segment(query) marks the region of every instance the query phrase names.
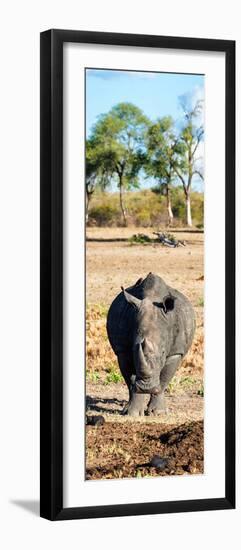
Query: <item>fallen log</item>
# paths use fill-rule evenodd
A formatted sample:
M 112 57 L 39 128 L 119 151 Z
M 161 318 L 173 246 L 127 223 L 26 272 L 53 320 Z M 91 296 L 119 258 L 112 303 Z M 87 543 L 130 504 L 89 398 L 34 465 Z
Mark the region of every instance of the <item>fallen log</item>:
M 157 236 L 160 243 L 166 246 L 173 248 L 175 248 L 179 246 L 186 246 L 186 245 L 185 241 L 176 239 L 172 236 L 166 235 L 163 233 L 153 232 L 153 234 Z

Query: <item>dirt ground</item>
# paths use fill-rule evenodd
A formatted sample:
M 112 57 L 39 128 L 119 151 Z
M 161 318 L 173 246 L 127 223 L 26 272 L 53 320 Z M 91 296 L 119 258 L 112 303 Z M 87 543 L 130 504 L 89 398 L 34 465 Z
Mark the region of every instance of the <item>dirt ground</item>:
M 110 303 L 120 290 L 121 285 L 125 287 L 135 283 L 138 278 L 146 275 L 151 271 L 161 276 L 172 286 L 185 293 L 195 305 L 203 294 L 203 282 L 201 278 L 203 274 L 203 233 L 173 233 L 178 239 L 185 240 L 186 246 L 172 249 L 163 246 L 158 243 L 141 245 L 110 241 L 87 242 L 86 253 L 87 263 L 86 267 L 87 277 L 87 303 Z M 153 231 L 145 228 L 87 228 L 87 238 L 98 239 L 127 238 L 136 233 L 144 233 L 153 238 Z
M 113 423 L 110 430 L 109 423 L 97 428 L 87 427 L 88 448 L 87 457 L 86 479 L 100 479 L 138 477 L 144 477 L 166 475 L 203 474 L 203 421 L 170 427 L 154 424 L 125 424 Z M 93 448 L 98 452 L 98 464 L 94 455 Z
M 204 353 L 203 320 L 204 300 L 203 296 L 204 276 L 203 256 L 204 252 L 204 233 L 184 232 L 173 232 L 175 237 L 185 241 L 186 246 L 172 249 L 164 247 L 158 243 L 141 244 L 130 244 L 127 239 L 135 233 L 144 233 L 153 238 L 152 229 L 130 228 L 88 228 L 86 250 L 86 300 L 87 304 L 86 327 L 86 403 L 87 415 L 102 415 L 105 421 L 105 425 L 97 427 L 86 426 L 86 479 L 93 479 L 120 477 L 142 477 L 148 475 L 165 475 L 203 473 L 203 410 L 204 392 L 203 371 Z M 120 290 L 121 284 L 125 287 L 131 286 L 140 276 L 144 277 L 151 271 L 163 277 L 167 283 L 182 292 L 191 300 L 196 313 L 197 327 L 192 347 L 183 361 L 166 392 L 167 412 L 157 417 L 146 416 L 135 419 L 120 415 L 129 394 L 118 369 L 116 358 L 109 345 L 105 328 L 106 316 L 110 303 Z M 154 454 L 162 457 L 165 467 L 160 468 L 149 465 Z M 171 432 L 173 436 L 170 443 L 166 434 Z

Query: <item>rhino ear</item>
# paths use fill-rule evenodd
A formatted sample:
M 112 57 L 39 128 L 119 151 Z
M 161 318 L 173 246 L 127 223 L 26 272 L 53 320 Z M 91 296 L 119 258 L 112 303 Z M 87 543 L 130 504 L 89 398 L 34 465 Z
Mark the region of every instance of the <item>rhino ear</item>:
M 168 294 L 168 295 L 164 297 L 162 302 L 163 304 L 163 308 L 165 313 L 166 313 L 173 310 L 174 309 L 176 297 L 170 294 Z
M 170 294 L 168 294 L 163 298 L 162 302 L 153 302 L 153 304 L 157 307 L 161 308 L 163 310 L 165 314 L 174 309 L 176 297 Z
M 129 303 L 137 309 L 140 310 L 141 300 L 136 297 L 132 295 L 128 292 L 122 287 L 120 288 L 123 290 L 124 296 L 127 302 Z
M 143 278 L 141 278 L 143 277 L 139 278 L 136 282 L 134 286 L 138 286 L 143 282 Z

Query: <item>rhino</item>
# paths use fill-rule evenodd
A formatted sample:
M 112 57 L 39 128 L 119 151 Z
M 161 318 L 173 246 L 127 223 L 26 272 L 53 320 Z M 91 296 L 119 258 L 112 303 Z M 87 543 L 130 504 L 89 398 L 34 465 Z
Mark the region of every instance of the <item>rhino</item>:
M 118 359 L 119 367 L 129 391 L 129 401 L 122 412 L 131 416 L 154 415 L 165 412 L 164 392 L 175 373 L 183 358 L 191 346 L 195 330 L 195 313 L 190 301 L 179 291 L 171 287 L 159 276 L 151 272 L 145 278 L 141 278 L 133 285 L 126 289 L 122 289 L 110 306 L 107 316 L 107 333 L 112 348 Z

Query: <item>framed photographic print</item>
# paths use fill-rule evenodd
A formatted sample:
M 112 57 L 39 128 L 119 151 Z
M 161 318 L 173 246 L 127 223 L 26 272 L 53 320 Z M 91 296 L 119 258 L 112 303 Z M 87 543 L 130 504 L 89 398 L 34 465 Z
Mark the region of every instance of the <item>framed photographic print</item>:
M 41 375 L 41 453 L 40 515 L 55 520 L 226 509 L 235 507 L 235 45 L 234 41 L 61 30 L 41 32 Z

